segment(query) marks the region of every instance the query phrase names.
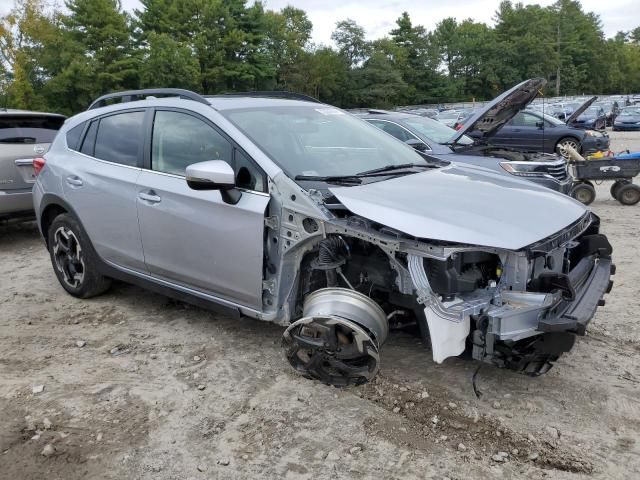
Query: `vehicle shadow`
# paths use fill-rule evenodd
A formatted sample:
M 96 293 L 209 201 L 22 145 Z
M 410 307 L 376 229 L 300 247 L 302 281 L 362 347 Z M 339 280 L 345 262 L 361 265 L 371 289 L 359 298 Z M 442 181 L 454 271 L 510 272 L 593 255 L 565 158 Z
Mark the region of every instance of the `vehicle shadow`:
M 2 220 L 4 221 L 0 221 L 0 248 L 14 246 L 26 241 L 39 240 L 40 238 L 40 234 L 37 225 L 35 221 Z

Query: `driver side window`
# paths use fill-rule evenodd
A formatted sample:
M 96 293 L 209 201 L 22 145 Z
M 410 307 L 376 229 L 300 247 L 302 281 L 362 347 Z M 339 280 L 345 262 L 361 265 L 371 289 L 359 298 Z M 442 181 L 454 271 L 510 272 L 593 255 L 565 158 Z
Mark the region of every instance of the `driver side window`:
M 536 127 L 538 123 L 543 121 L 536 116 L 525 112 L 520 112 L 508 123 L 511 125 L 517 127 Z
M 191 164 L 211 160 L 222 160 L 232 163 L 232 145 L 220 134 L 202 121 L 190 115 L 172 111 L 157 111 L 155 115 L 153 130 L 151 165 L 151 170 L 179 175 L 185 175 L 186 167 Z
M 227 162 L 234 170 L 238 187 L 261 192 L 265 191 L 265 181 L 264 176 L 254 162 L 217 131 L 205 122 L 191 115 L 179 112 L 158 110 L 155 114 L 152 139 L 151 169 L 155 171 L 184 176 L 187 166 L 195 163 L 212 160 L 222 160 Z

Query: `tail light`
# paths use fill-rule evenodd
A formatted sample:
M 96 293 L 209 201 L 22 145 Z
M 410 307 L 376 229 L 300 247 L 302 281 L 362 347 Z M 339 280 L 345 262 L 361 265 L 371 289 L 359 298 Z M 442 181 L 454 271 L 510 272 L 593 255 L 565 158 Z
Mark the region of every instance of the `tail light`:
M 44 167 L 46 163 L 45 159 L 41 157 L 39 157 L 33 159 L 33 166 L 36 177 L 41 171 Z

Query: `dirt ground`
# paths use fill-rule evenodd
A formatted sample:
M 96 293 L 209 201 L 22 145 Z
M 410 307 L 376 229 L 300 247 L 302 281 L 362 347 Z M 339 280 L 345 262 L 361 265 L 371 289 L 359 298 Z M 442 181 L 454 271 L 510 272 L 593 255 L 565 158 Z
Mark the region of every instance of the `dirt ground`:
M 282 328 L 250 319 L 237 320 L 179 303 L 121 283 L 101 297 L 83 302 L 66 295 L 54 276 L 47 253 L 33 223 L 0 226 L 0 428 L 0 479 L 257 479 L 319 479 L 350 478 L 455 479 L 514 478 L 593 479 L 640 478 L 640 325 L 636 314 L 640 309 L 640 205 L 625 208 L 609 197 L 609 184 L 601 185 L 592 209 L 602 217 L 603 229 L 612 242 L 618 271 L 613 290 L 589 327 L 588 334 L 543 377 L 531 378 L 484 365 L 477 376 L 481 399 L 475 397 L 471 379 L 478 363 L 452 358 L 439 365 L 432 363 L 429 350 L 414 337 L 395 332 L 382 350 L 382 369 L 376 380 L 365 387 L 338 389 L 301 378 L 286 363 L 279 347 Z M 613 134 L 613 147 L 640 150 L 640 134 Z

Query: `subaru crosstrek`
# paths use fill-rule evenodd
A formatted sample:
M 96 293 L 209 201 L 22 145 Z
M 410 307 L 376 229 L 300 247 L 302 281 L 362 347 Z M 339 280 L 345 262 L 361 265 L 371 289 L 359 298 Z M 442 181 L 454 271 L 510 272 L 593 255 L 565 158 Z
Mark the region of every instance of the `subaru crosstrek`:
M 429 344 L 436 363 L 466 351 L 478 360 L 534 375 L 546 372 L 562 353 L 570 350 L 577 335 L 581 335 L 612 285 L 611 245 L 599 231 L 599 219 L 575 200 L 532 183 L 477 167 L 447 164 L 415 151 L 373 126 L 341 110 L 304 97 L 280 93 L 205 97 L 183 90 L 131 91 L 99 98 L 87 111 L 68 120 L 46 155 L 34 189 L 35 207 L 55 273 L 65 291 L 83 299 L 105 292 L 113 278 L 128 281 L 198 304 L 226 306 L 241 315 L 283 325 L 283 347 L 292 366 L 303 374 L 333 385 L 359 384 L 373 378 L 379 367 L 379 354 L 391 326 L 412 324 Z

